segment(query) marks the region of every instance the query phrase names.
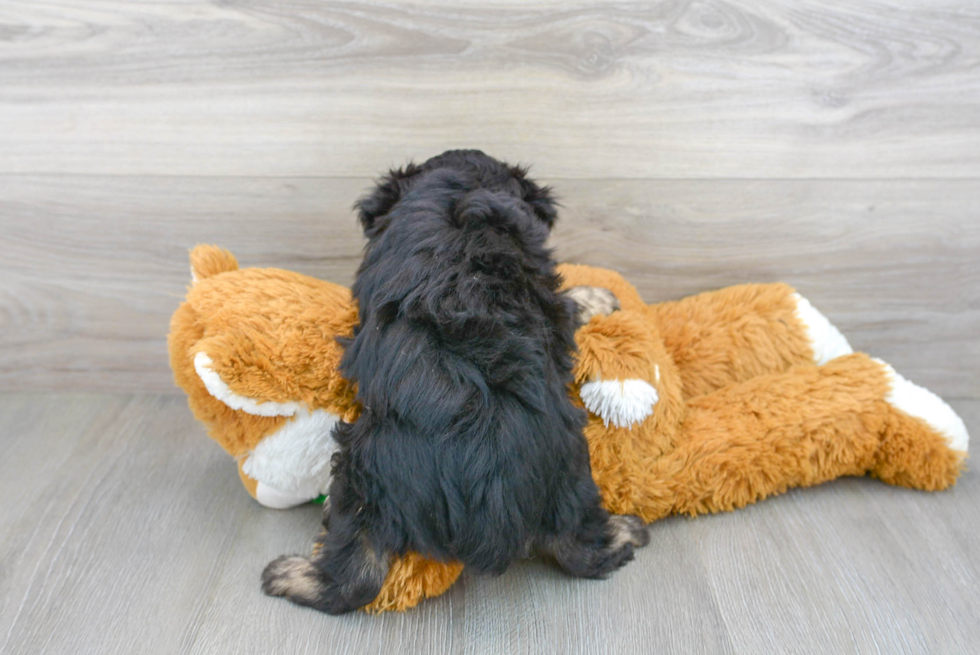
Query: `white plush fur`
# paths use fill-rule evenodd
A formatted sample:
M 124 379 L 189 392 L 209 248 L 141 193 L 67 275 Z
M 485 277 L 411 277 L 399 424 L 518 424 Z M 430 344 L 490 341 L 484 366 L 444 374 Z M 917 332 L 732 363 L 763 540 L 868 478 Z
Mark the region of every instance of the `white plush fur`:
M 324 410 L 309 411 L 298 402 L 281 403 L 254 399 L 234 393 L 212 368 L 213 360 L 204 352 L 198 352 L 194 359 L 195 370 L 210 394 L 230 408 L 258 416 L 271 417 L 293 417 L 276 432 L 264 438 L 248 456 L 242 466 L 244 474 L 258 481 L 256 496 L 259 503 L 272 508 L 287 508 L 307 502 L 328 490 L 330 479 L 331 457 L 337 448 L 330 433 L 340 417 Z
M 294 418 L 281 427 L 278 431 L 261 440 L 242 465 L 243 472 L 250 477 L 261 482 L 281 494 L 312 499 L 328 490 L 331 477 L 331 457 L 338 447 L 331 436 L 333 427 L 339 420 L 338 416 L 324 410 L 308 411 L 302 408 Z
M 814 362 L 820 366 L 842 355 L 850 354 L 854 351 L 844 336 L 835 326 L 804 297 L 794 292 L 793 297 L 797 303 L 796 315 L 804 325 L 814 354 Z
M 301 505 L 309 502 L 314 498 L 306 494 L 299 494 L 284 492 L 274 488 L 260 481 L 256 485 L 256 500 L 265 507 L 273 509 L 287 509 Z
M 659 398 L 655 388 L 642 379 L 610 380 L 600 380 L 596 379 L 582 385 L 580 395 L 586 407 L 601 418 L 607 426 L 611 423 L 616 426 L 627 428 L 642 421 L 653 413 L 654 407 Z
M 279 416 L 293 416 L 302 408 L 300 404 L 295 402 L 280 403 L 268 401 L 263 401 L 235 394 L 212 368 L 213 360 L 203 351 L 197 353 L 194 358 L 195 370 L 210 394 L 234 410 L 240 410 L 252 415 L 268 417 Z
M 933 429 L 945 437 L 951 449 L 964 452 L 968 452 L 969 437 L 965 424 L 950 406 L 938 396 L 932 392 L 907 380 L 884 361 L 876 359 L 885 369 L 891 383 L 891 389 L 886 399 L 891 405 L 912 416 L 922 419 Z

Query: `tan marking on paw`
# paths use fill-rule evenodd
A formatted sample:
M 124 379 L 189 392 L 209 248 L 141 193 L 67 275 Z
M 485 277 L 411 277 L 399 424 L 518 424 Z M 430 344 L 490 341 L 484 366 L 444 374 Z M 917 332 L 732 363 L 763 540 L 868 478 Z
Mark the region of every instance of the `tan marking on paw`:
M 646 529 L 642 522 L 639 518 L 633 516 L 619 515 L 614 515 L 610 517 L 609 525 L 612 530 L 612 538 L 610 544 L 610 550 L 616 550 L 628 543 L 636 547 L 641 547 L 646 545 L 649 541 L 649 537 Z
M 271 562 L 263 573 L 263 588 L 266 594 L 274 596 L 283 596 L 310 601 L 317 599 L 321 592 L 321 585 L 316 571 L 311 562 L 305 558 L 296 556 L 294 557 L 284 557 Z

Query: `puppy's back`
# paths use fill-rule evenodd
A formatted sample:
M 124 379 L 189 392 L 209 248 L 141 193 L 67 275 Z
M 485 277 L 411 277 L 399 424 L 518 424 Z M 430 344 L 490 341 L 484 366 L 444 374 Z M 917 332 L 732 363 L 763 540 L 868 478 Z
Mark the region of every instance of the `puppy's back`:
M 571 303 L 557 293 L 558 281 L 546 242 L 549 226 L 515 191 L 507 176 L 482 176 L 450 167 L 424 172 L 401 196 L 372 235 L 354 290 L 361 307 L 361 326 L 344 356 L 344 373 L 358 382 L 364 413 L 358 423 L 344 427 L 336 437 L 346 446 L 339 467 L 357 488 L 358 494 L 396 552 L 412 549 L 443 557 L 452 557 L 483 570 L 500 571 L 524 551 L 543 521 L 556 522 L 548 498 L 569 470 L 588 466 L 588 457 L 580 431 L 585 416 L 570 403 L 566 388 L 571 376 L 574 321 Z

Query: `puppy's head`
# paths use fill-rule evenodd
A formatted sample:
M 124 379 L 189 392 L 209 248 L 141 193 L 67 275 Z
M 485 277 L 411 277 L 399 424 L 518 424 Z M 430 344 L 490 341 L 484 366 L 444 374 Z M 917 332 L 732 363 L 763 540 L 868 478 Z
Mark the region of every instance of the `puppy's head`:
M 392 170 L 378 181 L 373 189 L 355 204 L 365 235 L 371 239 L 384 232 L 398 213 L 394 211 L 401 202 L 445 202 L 447 211 L 461 228 L 474 221 L 509 222 L 517 228 L 523 214 L 537 222 L 536 230 L 542 227 L 547 234 L 557 218 L 557 204 L 550 189 L 539 185 L 527 178 L 527 167 L 507 165 L 477 150 L 451 150 L 430 159 L 421 165 L 412 163 L 402 168 Z

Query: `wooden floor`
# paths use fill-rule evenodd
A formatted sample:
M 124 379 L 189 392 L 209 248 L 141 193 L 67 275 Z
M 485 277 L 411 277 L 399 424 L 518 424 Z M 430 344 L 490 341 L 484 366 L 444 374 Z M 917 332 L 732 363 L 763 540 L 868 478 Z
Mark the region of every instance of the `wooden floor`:
M 262 509 L 241 490 L 234 464 L 203 435 L 180 397 L 170 395 L 10 394 L 0 397 L 0 428 L 4 437 L 4 475 L 0 477 L 0 576 L 0 653 L 168 653 L 612 653 L 974 653 L 980 643 L 980 475 L 969 473 L 949 492 L 930 494 L 889 487 L 871 479 L 847 479 L 786 494 L 738 512 L 695 519 L 675 518 L 653 524 L 651 543 L 632 564 L 605 581 L 572 580 L 538 560 L 519 564 L 497 579 L 466 577 L 445 595 L 403 615 L 329 617 L 260 595 L 258 573 L 268 560 L 285 552 L 306 552 L 320 513 L 314 505 L 288 511 Z M 980 427 L 980 401 L 954 402 L 975 434 Z
M 246 265 L 280 266 L 345 284 L 352 281 L 363 243 L 349 207 L 382 170 L 455 147 L 477 147 L 502 158 L 533 164 L 534 176 L 552 185 L 565 204 L 552 241 L 560 259 L 619 269 L 653 302 L 739 282 L 783 280 L 795 286 L 844 331 L 855 347 L 886 359 L 901 373 L 950 399 L 976 437 L 980 418 L 980 9 L 962 0 L 397 1 L 0 0 L 0 498 L 0 653 L 530 652 L 535 653 L 968 653 L 980 651 L 980 475 L 971 471 L 947 494 L 912 493 L 860 478 L 791 493 L 732 515 L 661 521 L 637 562 L 607 582 L 573 581 L 534 561 L 495 579 L 466 578 L 447 595 L 404 616 L 329 618 L 260 596 L 257 577 L 263 563 L 282 552 L 306 550 L 318 510 L 264 511 L 243 494 L 231 461 L 205 437 L 172 385 L 164 344 L 168 321 L 188 282 L 187 249 L 200 241 L 225 245 Z

